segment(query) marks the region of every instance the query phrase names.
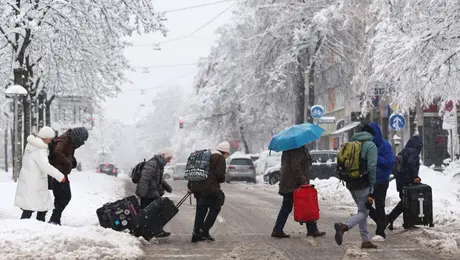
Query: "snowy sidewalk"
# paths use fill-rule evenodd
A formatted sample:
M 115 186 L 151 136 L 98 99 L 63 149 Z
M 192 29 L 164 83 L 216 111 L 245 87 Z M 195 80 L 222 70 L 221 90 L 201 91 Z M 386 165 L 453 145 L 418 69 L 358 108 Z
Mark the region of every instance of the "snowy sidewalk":
M 103 228 L 99 226 L 96 210 L 105 203 L 116 200 L 124 196 L 124 187 L 125 181 L 122 175 L 118 178 L 92 172 L 83 172 L 73 171 L 69 177 L 71 185 L 72 199 L 63 214 L 62 226 L 55 226 L 33 220 L 19 220 L 22 211 L 14 205 L 14 200 L 16 185 L 5 172 L 0 172 L 0 196 L 2 200 L 0 207 L 0 259 L 103 259 L 136 259 L 143 255 L 141 242 L 136 238 L 126 233 L 118 232 Z M 47 220 L 52 213 L 48 212 Z

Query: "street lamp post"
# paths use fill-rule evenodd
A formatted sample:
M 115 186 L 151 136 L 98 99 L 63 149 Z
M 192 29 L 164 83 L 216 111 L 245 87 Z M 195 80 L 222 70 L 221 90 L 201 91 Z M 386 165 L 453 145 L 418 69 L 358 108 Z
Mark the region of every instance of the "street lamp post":
M 18 98 L 21 96 L 27 95 L 27 90 L 23 87 L 19 85 L 13 85 L 9 87 L 5 90 L 6 95 L 11 96 L 13 97 L 14 109 L 14 138 L 14 147 L 15 145 L 13 159 L 14 157 L 13 164 L 13 180 L 16 182 L 19 176 L 20 166 L 20 161 L 22 152 L 21 143 L 19 142 L 18 123 Z

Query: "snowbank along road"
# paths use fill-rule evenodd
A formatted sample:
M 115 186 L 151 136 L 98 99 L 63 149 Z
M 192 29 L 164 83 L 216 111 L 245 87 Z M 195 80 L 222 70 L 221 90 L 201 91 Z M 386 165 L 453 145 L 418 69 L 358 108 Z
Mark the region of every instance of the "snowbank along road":
M 294 222 L 292 215 L 285 226 L 285 232 L 292 236 L 288 239 L 277 239 L 269 237 L 281 204 L 281 198 L 275 189 L 262 186 L 239 183 L 222 185 L 226 196 L 226 201 L 214 228 L 211 232 L 216 239 L 216 242 L 203 242 L 194 244 L 190 242 L 193 225 L 196 201 L 192 198 L 192 206 L 187 201 L 181 208 L 177 216 L 164 229 L 172 233 L 171 237 L 152 241 L 144 245 L 145 259 L 301 259 L 323 259 L 327 260 L 340 259 L 364 259 L 368 260 L 379 259 L 405 260 L 420 259 L 460 259 L 460 255 L 446 254 L 416 243 L 417 240 L 422 241 L 423 231 L 400 231 L 388 232 L 388 238 L 386 242 L 378 242 L 379 249 L 362 251 L 359 247 L 361 243 L 358 228 L 346 233 L 343 246 L 335 245 L 333 223 L 346 220 L 348 214 L 343 211 L 337 211 L 335 207 L 328 205 L 321 205 L 321 219 L 319 223 L 319 230 L 328 232 L 326 236 L 321 238 L 314 238 L 306 237 L 306 227 Z M 176 202 L 186 194 L 186 183 L 182 181 L 169 181 L 173 188 L 173 192 L 170 196 L 172 200 Z M 134 186 L 131 182 L 126 185 L 126 191 L 129 195 L 134 193 Z M 374 231 L 375 226 L 369 228 Z

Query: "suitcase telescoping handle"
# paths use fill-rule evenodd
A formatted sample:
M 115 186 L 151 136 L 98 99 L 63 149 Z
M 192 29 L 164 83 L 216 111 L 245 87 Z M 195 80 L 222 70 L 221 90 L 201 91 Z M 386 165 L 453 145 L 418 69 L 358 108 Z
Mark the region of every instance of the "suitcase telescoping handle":
M 316 186 L 309 184 L 303 184 L 299 187 L 302 188 L 313 188 Z
M 188 192 L 187 193 L 176 205 L 177 208 L 179 208 L 186 200 L 191 194 L 192 193 Z

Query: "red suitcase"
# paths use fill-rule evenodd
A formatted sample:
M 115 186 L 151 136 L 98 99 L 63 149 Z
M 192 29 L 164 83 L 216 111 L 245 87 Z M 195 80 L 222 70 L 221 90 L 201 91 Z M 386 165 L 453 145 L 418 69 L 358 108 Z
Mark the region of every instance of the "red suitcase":
M 320 216 L 319 212 L 319 208 L 317 192 L 313 185 L 306 184 L 295 190 L 293 194 L 294 210 L 294 218 L 296 222 L 305 223 L 310 222 L 318 221 Z

